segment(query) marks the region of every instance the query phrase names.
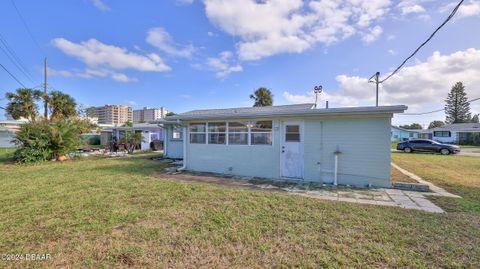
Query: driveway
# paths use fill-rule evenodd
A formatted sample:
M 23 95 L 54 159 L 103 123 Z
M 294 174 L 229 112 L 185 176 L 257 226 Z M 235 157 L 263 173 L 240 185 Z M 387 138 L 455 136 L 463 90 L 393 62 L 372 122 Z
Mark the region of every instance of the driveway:
M 462 148 L 460 153 L 458 154 L 460 155 L 467 156 L 480 157 L 480 147 L 477 147 L 473 148 Z

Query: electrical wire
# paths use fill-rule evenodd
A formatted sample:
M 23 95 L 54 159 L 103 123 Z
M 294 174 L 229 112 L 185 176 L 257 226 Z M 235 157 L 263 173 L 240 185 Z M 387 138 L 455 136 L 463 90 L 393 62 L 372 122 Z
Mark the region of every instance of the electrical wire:
M 414 57 L 417 52 L 432 39 L 437 32 L 448 22 L 452 19 L 460 7 L 464 0 L 461 0 L 452 11 L 450 14 L 440 26 L 436 28 L 436 29 L 419 47 L 409 56 L 390 74 L 384 79 L 380 81 L 379 80 L 379 84 L 384 82 L 396 74 L 407 62 L 409 60 L 413 57 Z
M 0 63 L 0 66 L 15 80 L 24 88 L 27 88 L 24 84 L 9 71 L 4 65 Z
M 9 44 L 5 38 L 0 34 L 0 42 L 2 43 L 9 53 L 18 64 L 25 73 L 27 73 L 28 78 L 34 83 L 35 78 L 34 77 L 32 74 L 28 69 L 24 63 L 15 51 Z
M 33 83 L 35 83 L 32 77 L 27 73 L 28 71 L 22 67 L 22 65 L 17 59 L 16 61 L 11 51 L 9 51 L 7 47 L 5 48 L 2 47 L 0 43 L 0 49 L 7 57 L 16 67 L 23 75 Z M 0 36 L 0 42 L 2 42 L 3 44 L 3 42 Z M 5 43 L 4 44 L 5 46 Z
M 396 114 L 400 116 L 404 115 L 406 116 L 417 115 L 423 115 L 430 114 L 443 111 L 446 109 L 444 108 L 440 109 L 427 112 L 415 113 L 406 113 Z M 471 103 L 480 100 L 480 98 L 474 98 L 474 99 L 467 101 L 467 103 Z
M 16 11 L 16 12 L 20 18 L 28 34 L 35 44 L 40 51 L 43 55 L 47 55 L 45 53 L 39 44 L 34 37 L 28 25 L 25 20 L 21 14 L 20 10 L 19 10 L 14 1 L 15 0 L 11 0 L 11 2 L 13 6 Z

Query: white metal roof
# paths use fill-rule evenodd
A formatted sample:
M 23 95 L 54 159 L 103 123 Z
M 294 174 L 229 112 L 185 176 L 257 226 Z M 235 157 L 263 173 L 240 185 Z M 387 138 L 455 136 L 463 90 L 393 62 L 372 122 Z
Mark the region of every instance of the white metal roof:
M 315 109 L 312 104 L 302 104 L 298 105 L 273 106 L 267 107 L 246 107 L 240 108 L 218 109 L 196 110 L 191 111 L 172 116 L 166 117 L 166 121 L 181 120 L 191 120 L 214 119 L 239 118 L 266 117 L 270 117 L 275 116 L 279 117 L 298 116 L 312 116 L 335 115 L 349 115 L 372 114 L 387 113 L 385 114 L 402 113 L 408 108 L 402 105 L 396 106 L 362 107 L 351 107 L 320 109 Z

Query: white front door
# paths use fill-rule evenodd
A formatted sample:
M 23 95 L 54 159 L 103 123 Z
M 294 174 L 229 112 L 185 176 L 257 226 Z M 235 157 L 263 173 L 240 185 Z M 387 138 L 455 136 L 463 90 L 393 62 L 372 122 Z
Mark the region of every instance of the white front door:
M 303 179 L 304 171 L 304 158 L 303 153 L 304 149 L 304 145 L 303 141 L 304 137 L 303 122 L 299 121 L 285 121 L 282 123 L 281 140 L 281 173 L 282 177 L 288 178 Z

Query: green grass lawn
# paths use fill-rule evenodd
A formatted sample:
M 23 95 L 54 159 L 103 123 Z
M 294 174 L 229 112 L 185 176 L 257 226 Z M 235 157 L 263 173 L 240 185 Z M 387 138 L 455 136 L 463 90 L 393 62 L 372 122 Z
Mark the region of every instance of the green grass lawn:
M 7 163 L 0 164 L 0 235 L 0 253 L 51 253 L 52 259 L 45 262 L 14 262 L 0 261 L 0 268 L 9 267 L 135 267 L 155 268 L 232 267 L 294 267 L 327 268 L 350 267 L 356 268 L 415 267 L 463 267 L 478 268 L 480 264 L 480 213 L 474 205 L 480 195 L 478 179 L 479 159 L 456 156 L 446 161 L 449 156 L 393 154 L 397 163 L 461 195 L 466 195 L 471 206 L 449 199 L 442 200 L 442 206 L 448 206 L 445 215 L 405 209 L 334 202 L 289 195 L 195 183 L 183 183 L 168 179 L 161 164 L 142 157 L 70 161 L 62 163 L 51 162 L 35 165 L 19 166 Z M 421 174 L 421 167 L 437 168 L 443 166 L 444 171 Z

